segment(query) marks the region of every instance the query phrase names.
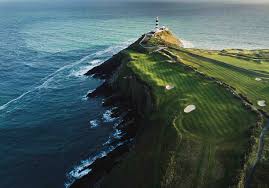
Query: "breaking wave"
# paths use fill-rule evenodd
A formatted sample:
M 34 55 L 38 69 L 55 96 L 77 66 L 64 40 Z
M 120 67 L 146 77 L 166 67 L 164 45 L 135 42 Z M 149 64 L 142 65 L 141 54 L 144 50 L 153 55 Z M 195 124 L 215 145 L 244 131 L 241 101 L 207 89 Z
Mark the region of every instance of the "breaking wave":
M 80 67 L 79 70 L 72 70 L 69 76 L 81 77 L 85 75 L 88 71 L 89 70 L 96 66 L 97 66 L 102 63 L 102 60 L 100 59 L 97 59 L 93 60 L 91 62 L 87 63 L 87 65 Z
M 112 122 L 117 118 L 112 117 L 112 110 L 114 109 L 110 109 L 106 111 L 103 115 L 103 121 L 109 123 L 107 122 Z
M 82 160 L 79 165 L 75 166 L 67 175 L 68 180 L 65 183 L 65 188 L 69 188 L 74 182 L 75 180 L 79 179 L 88 174 L 93 170 L 88 167 L 93 164 L 97 159 L 107 156 L 107 155 L 118 147 L 124 144 L 125 143 L 119 143 L 115 146 L 111 146 L 106 149 L 107 150 L 102 151 L 93 157 L 91 157 L 85 160 Z
M 91 121 L 90 122 L 90 128 L 95 128 L 100 126 L 99 121 L 97 120 L 93 120 Z
M 182 41 L 184 47 L 187 48 L 194 48 L 194 44 L 190 41 L 182 39 L 181 41 Z

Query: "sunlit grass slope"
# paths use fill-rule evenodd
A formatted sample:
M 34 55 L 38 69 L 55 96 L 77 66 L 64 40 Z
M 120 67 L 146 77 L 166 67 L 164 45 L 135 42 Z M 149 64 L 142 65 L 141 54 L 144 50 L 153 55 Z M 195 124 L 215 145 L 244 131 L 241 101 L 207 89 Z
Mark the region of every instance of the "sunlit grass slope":
M 228 55 L 223 52 L 217 51 L 210 51 L 191 49 L 181 49 L 172 51 L 179 56 L 184 64 L 190 65 L 196 68 L 200 71 L 205 73 L 208 75 L 218 79 L 234 87 L 237 92 L 247 96 L 254 106 L 265 111 L 269 114 L 269 62 L 262 60 L 258 62 L 255 61 L 250 58 L 248 59 L 244 59 L 233 57 Z M 267 106 L 263 107 L 258 106 L 257 102 L 262 100 L 267 101 Z M 257 78 L 262 80 L 258 81 L 256 80 Z
M 212 80 L 206 79 L 193 71 L 178 63 L 173 62 L 167 57 L 158 53 L 149 54 L 136 52 L 132 50 L 128 52 L 132 60 L 126 65 L 125 70 L 120 77 L 128 75 L 134 75 L 150 87 L 156 103 L 156 109 L 147 120 L 143 133 L 141 133 L 136 144 L 136 148 L 126 160 L 116 168 L 113 171 L 102 183 L 103 187 L 196 187 L 223 187 L 236 186 L 242 173 L 245 156 L 248 150 L 249 141 L 252 131 L 256 124 L 256 114 L 251 112 L 244 107 L 240 100 L 235 97 L 223 87 L 218 85 Z M 184 108 L 192 104 L 196 106 L 196 110 L 190 113 L 184 113 Z M 175 87 L 170 90 L 164 89 L 168 85 Z M 123 78 L 120 82 L 124 82 Z
M 181 60 L 182 63 L 189 65 L 197 69 L 197 70 L 224 82 L 234 87 L 237 92 L 242 94 L 248 98 L 257 108 L 269 114 L 269 50 L 232 50 L 212 51 L 197 49 L 180 49 L 176 50 L 172 50 Z M 269 177 L 268 173 L 269 167 L 269 135 L 268 132 L 265 136 L 263 154 L 261 160 L 258 164 L 252 182 L 252 187 L 269 187 L 268 179 Z M 267 106 L 261 107 L 256 103 L 260 100 L 265 100 Z

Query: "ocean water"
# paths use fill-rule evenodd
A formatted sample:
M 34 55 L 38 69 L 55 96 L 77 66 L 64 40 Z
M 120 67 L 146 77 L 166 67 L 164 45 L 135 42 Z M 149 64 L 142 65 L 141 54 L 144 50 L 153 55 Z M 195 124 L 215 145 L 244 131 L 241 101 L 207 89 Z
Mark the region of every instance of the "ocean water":
M 102 99 L 87 99 L 85 95 L 103 82 L 84 75 L 89 69 L 101 63 L 136 40 L 140 35 L 154 28 L 154 18 L 159 15 L 161 24 L 165 25 L 172 29 L 175 34 L 182 39 L 187 47 L 192 47 L 213 49 L 234 48 L 246 48 L 250 49 L 263 48 L 269 48 L 269 5 L 206 4 L 176 3 L 155 3 L 89 4 L 85 3 L 51 4 L 30 4 L 0 3 L 0 159 L 0 187 L 11 188 L 54 188 L 67 187 L 77 178 L 89 173 L 89 171 L 79 171 L 86 165 L 90 164 L 97 158 L 105 155 L 115 147 L 109 143 L 109 139 L 116 139 L 120 136 L 120 132 L 114 129 L 114 125 L 121 120 L 110 118 L 111 109 L 102 107 Z

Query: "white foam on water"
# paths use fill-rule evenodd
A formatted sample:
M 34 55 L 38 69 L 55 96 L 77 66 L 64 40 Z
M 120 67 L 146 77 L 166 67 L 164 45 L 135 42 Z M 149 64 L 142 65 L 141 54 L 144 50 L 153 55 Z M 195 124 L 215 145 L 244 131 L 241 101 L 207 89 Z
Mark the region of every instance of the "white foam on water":
M 109 139 L 102 145 L 105 146 L 111 144 L 112 140 L 110 136 Z
M 94 91 L 96 90 L 94 89 L 92 89 L 88 91 L 87 94 L 89 94 L 93 92 Z
M 262 79 L 260 78 L 255 78 L 256 81 L 262 81 Z
M 116 140 L 114 139 L 118 140 L 122 138 L 122 131 L 118 129 L 115 129 L 115 131 L 112 135 L 112 136 L 109 137 L 108 141 L 107 141 L 102 145 L 105 146 L 111 144 L 113 140 Z
M 118 147 L 124 144 L 124 142 L 120 142 L 122 143 L 119 143 L 115 146 L 111 146 L 105 150 L 101 152 L 93 157 L 89 157 L 88 159 L 84 160 L 81 161 L 79 165 L 75 166 L 67 175 L 67 182 L 64 184 L 66 188 L 68 188 L 73 184 L 75 180 L 79 179 L 88 174 L 93 170 L 88 167 L 93 164 L 97 159 L 107 156 L 107 155 Z
M 0 107 L 0 111 L 2 111 L 3 110 L 11 104 L 19 100 L 25 96 L 26 95 L 36 90 L 35 88 L 33 89 L 28 91 L 22 94 L 18 97 L 11 100 L 5 104 L 1 106 Z
M 112 115 L 112 110 L 114 109 L 110 109 L 108 110 L 103 114 L 103 118 L 104 122 L 108 122 L 106 123 L 111 122 L 112 122 L 116 119 L 118 118 L 113 118 Z
M 113 138 L 117 139 L 121 139 L 122 135 L 122 131 L 118 129 L 116 129 L 114 135 L 113 133 Z
M 86 56 L 72 64 L 64 66 L 54 72 L 42 79 L 40 80 L 43 81 L 40 85 L 36 86 L 33 86 L 33 88 L 26 92 L 22 94 L 18 97 L 13 99 L 1 106 L 0 107 L 0 111 L 4 110 L 6 108 L 11 104 L 21 99 L 25 96 L 37 90 L 44 88 L 48 88 L 49 83 L 54 79 L 55 75 L 63 70 L 68 69 L 66 68 L 72 67 L 84 61 L 90 57 L 92 55 L 87 55 L 89 56 Z
M 90 128 L 95 128 L 100 126 L 99 121 L 97 120 L 93 120 L 91 121 L 90 122 Z
M 87 101 L 88 99 L 88 94 L 92 93 L 95 89 L 91 89 L 93 90 L 89 90 L 85 96 L 84 94 L 81 98 L 82 101 Z
M 10 105 L 18 101 L 27 95 L 40 89 L 55 88 L 53 87 L 48 86 L 58 73 L 62 71 L 80 64 L 88 59 L 93 57 L 95 58 L 106 54 L 106 55 L 110 56 L 125 48 L 129 45 L 132 40 L 128 40 L 128 41 L 122 43 L 118 45 L 113 46 L 115 45 L 109 47 L 105 49 L 92 54 L 86 56 L 75 62 L 64 66 L 58 69 L 54 72 L 52 73 L 40 80 L 41 83 L 38 85 L 33 85 L 31 89 L 25 92 L 19 96 L 15 98 L 0 106 L 0 111 L 4 110 L 5 109 Z
M 79 70 L 71 70 L 71 74 L 70 72 L 69 76 L 80 77 L 84 77 L 85 75 L 88 71 L 96 66 L 97 66 L 103 62 L 101 59 L 96 59 L 92 61 L 91 62 L 84 66 L 79 68 Z
M 125 48 L 127 48 L 131 43 L 135 41 L 135 39 L 132 39 L 128 40 L 122 43 L 117 45 L 113 45 L 104 50 L 100 51 L 96 53 L 97 56 L 101 56 L 105 54 L 111 56 L 117 53 Z
M 183 44 L 183 47 L 186 48 L 194 48 L 194 44 L 190 41 L 182 39 L 181 40 Z

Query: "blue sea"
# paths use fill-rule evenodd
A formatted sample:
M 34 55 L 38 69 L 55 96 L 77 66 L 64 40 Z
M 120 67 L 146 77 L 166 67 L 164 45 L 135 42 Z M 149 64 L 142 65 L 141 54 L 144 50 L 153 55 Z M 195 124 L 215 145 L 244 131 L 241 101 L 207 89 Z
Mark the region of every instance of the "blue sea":
M 90 172 L 80 170 L 85 166 L 91 163 L 97 158 L 104 155 L 114 147 L 109 140 L 118 138 L 120 133 L 113 126 L 121 120 L 111 118 L 111 109 L 102 107 L 102 98 L 88 99 L 85 96 L 104 81 L 84 76 L 87 71 L 101 63 L 133 42 L 144 33 L 151 30 L 155 24 L 155 17 L 159 15 L 161 24 L 167 26 L 179 37 L 183 40 L 186 47 L 191 47 L 212 49 L 235 48 L 269 48 L 269 5 L 251 5 L 204 3 L 94 3 L 38 3 L 0 3 L 0 168 L 0 188 L 60 188 L 67 187 L 76 179 Z

